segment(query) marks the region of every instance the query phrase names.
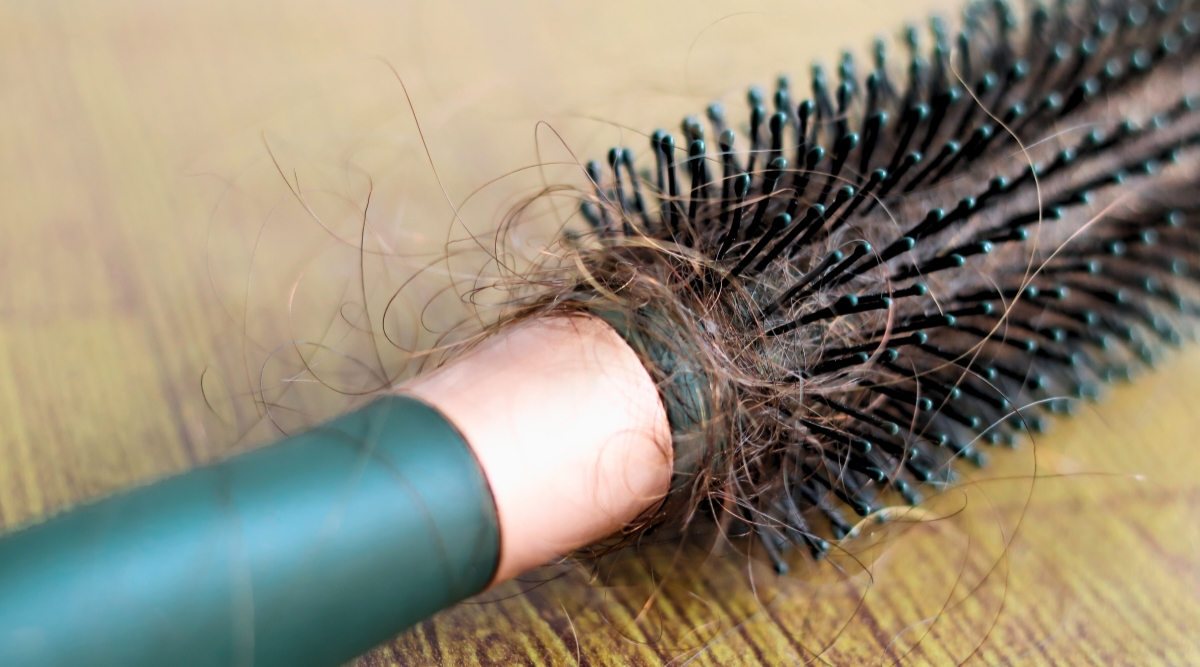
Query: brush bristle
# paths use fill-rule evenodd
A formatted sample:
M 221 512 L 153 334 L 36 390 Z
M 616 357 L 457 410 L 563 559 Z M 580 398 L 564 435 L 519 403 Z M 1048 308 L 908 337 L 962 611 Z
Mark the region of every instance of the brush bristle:
M 779 546 L 806 543 L 818 557 L 849 530 L 846 510 L 864 515 L 889 504 L 922 502 L 918 487 L 952 484 L 957 460 L 983 465 L 983 445 L 1015 444 L 1024 431 L 1043 428 L 1043 413 L 1070 412 L 1076 400 L 1095 398 L 1104 383 L 1131 377 L 1190 334 L 1191 318 L 1200 315 L 1200 169 L 1193 149 L 1200 144 L 1199 103 L 1182 94 L 1197 83 L 1198 16 L 1194 2 L 1060 2 L 1050 9 L 1036 5 L 1020 20 L 1003 0 L 968 5 L 958 34 L 934 18 L 928 47 L 911 27 L 904 77 L 893 70 L 882 41 L 876 44 L 874 68 L 862 79 L 850 54 L 841 58 L 836 84 L 814 65 L 808 100 L 781 77 L 770 112 L 761 89 L 751 88 L 747 119 L 737 134 L 721 103 L 708 107 L 709 135 L 698 118 L 685 118 L 681 140 L 660 129 L 651 136 L 652 166 L 638 175 L 631 149 L 613 148 L 606 171 L 594 162 L 586 170 L 595 188 L 582 207 L 598 243 L 580 246 L 581 277 L 553 298 L 589 296 L 642 317 L 663 317 L 687 329 L 681 342 L 664 342 L 676 356 L 691 355 L 707 385 L 703 427 L 674 423 L 676 431 L 703 430 L 702 458 L 681 486 L 688 501 L 645 522 L 688 522 L 702 506 L 725 511 L 754 526 L 780 570 Z M 658 368 L 656 377 L 669 393 L 674 370 Z

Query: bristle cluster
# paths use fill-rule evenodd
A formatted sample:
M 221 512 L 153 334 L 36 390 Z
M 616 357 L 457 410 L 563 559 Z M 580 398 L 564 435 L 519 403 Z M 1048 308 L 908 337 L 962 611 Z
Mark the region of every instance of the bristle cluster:
M 1043 428 L 1043 412 L 1070 412 L 1075 400 L 1095 398 L 1104 383 L 1129 377 L 1190 334 L 1190 319 L 1200 314 L 1200 173 L 1194 148 L 1200 145 L 1199 105 L 1184 93 L 1199 83 L 1200 7 L 1188 0 L 1059 2 L 1018 16 L 1003 0 L 968 5 L 958 28 L 934 18 L 928 38 L 910 26 L 904 68 L 894 67 L 881 40 L 865 78 L 850 53 L 843 56 L 833 78 L 815 64 L 807 95 L 782 76 L 772 98 L 751 87 L 748 114 L 733 119 L 719 102 L 683 122 L 679 138 L 661 129 L 650 137 L 651 160 L 638 161 L 630 148 L 612 148 L 605 168 L 593 161 L 586 170 L 595 189 L 581 207 L 599 243 L 580 254 L 584 274 L 570 287 L 644 314 L 671 311 L 688 335 L 710 385 L 706 457 L 688 481 L 690 515 L 705 506 L 754 526 L 779 569 L 787 567 L 777 552 L 788 544 L 806 544 L 818 557 L 850 530 L 845 511 L 864 516 L 887 504 L 922 502 L 918 487 L 953 483 L 958 458 L 982 466 L 984 445 L 1015 445 L 1023 431 Z

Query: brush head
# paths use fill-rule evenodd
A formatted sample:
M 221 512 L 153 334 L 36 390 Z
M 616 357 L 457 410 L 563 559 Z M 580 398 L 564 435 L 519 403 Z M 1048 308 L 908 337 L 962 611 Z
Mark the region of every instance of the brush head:
M 712 140 L 697 117 L 684 120 L 681 140 L 660 129 L 650 139 L 651 158 L 639 163 L 629 147 L 610 151 L 607 172 L 590 163 L 591 192 L 581 209 L 592 231 L 576 245 L 577 259 L 524 313 L 581 309 L 608 318 L 632 342 L 658 383 L 676 435 L 676 492 L 635 530 L 725 513 L 754 526 L 779 569 L 786 567 L 776 553 L 783 543 L 806 544 L 817 557 L 852 530 L 848 513 L 865 516 L 887 505 L 921 503 L 920 486 L 935 489 L 955 482 L 959 460 L 982 466 L 989 445 L 1014 445 L 1024 432 L 1045 429 L 1045 414 L 1070 412 L 1078 399 L 1095 399 L 1103 383 L 1130 378 L 1185 338 L 1200 307 L 1200 199 L 1195 190 L 1200 123 L 1196 100 L 1182 94 L 1200 84 L 1200 3 L 1185 1 L 1056 3 L 1052 9 L 1037 4 L 1021 19 L 1001 0 L 968 4 L 958 33 L 936 18 L 926 39 L 910 27 L 904 67 L 894 66 L 883 42 L 876 43 L 873 69 L 862 78 L 850 53 L 842 57 L 835 82 L 814 65 L 808 99 L 782 77 L 769 116 L 763 91 L 751 87 L 744 123 L 718 103 L 708 108 Z

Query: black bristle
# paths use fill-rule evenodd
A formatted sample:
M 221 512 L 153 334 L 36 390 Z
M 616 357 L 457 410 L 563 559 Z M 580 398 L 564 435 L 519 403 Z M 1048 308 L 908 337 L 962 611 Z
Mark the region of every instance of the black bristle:
M 839 78 L 841 83 L 849 86 L 850 92 L 853 96 L 859 94 L 859 86 L 856 67 L 853 55 L 850 51 L 844 51 L 839 66 Z
M 948 164 L 952 165 L 959 155 L 962 147 L 955 141 L 951 140 L 946 142 L 934 158 L 905 185 L 904 192 L 910 192 L 926 180 L 930 173 L 941 166 L 948 159 L 952 161 Z
M 797 143 L 795 165 L 803 164 L 808 150 L 808 137 L 810 133 L 810 120 L 813 116 L 815 112 L 815 103 L 811 100 L 805 100 L 799 104 L 796 112 L 797 126 L 797 134 L 796 139 Z
M 947 87 L 934 95 L 931 104 L 931 116 L 922 141 L 918 148 L 918 152 L 926 153 L 941 129 L 943 121 L 951 110 L 960 100 L 961 93 L 957 87 Z
M 888 116 L 885 112 L 879 111 L 872 114 L 864 120 L 863 131 L 863 146 L 860 153 L 859 169 L 860 175 L 867 173 L 870 166 L 872 155 L 883 131 L 887 124 Z
M 825 211 L 823 206 L 817 204 L 810 207 L 802 220 L 790 228 L 787 234 L 783 235 L 769 253 L 763 257 L 755 267 L 755 271 L 762 271 L 772 261 L 791 245 L 798 235 L 802 233 L 808 234 L 808 229 L 814 234 L 825 218 Z M 785 213 L 781 215 L 787 216 L 787 221 L 790 221 L 790 215 Z
M 850 204 L 842 214 L 831 224 L 830 229 L 831 232 L 835 231 L 843 225 L 853 214 L 865 199 L 873 193 L 874 188 L 886 179 L 887 173 L 882 169 L 876 169 L 869 176 L 866 183 L 858 190 Z
M 608 162 L 614 178 L 614 190 L 621 214 L 622 220 L 622 231 L 627 236 L 631 236 L 635 233 L 630 220 L 634 211 L 631 205 L 627 200 L 621 170 L 623 159 L 623 150 L 619 148 L 611 148 L 608 157 Z
M 640 179 L 636 171 L 635 166 L 634 154 L 631 148 L 627 147 L 622 150 L 622 163 L 626 171 L 631 184 L 634 197 L 633 207 L 635 211 L 641 219 L 643 227 L 648 229 L 650 225 L 649 217 L 641 187 Z
M 765 214 L 784 172 L 787 168 L 787 160 L 781 157 L 773 160 L 764 174 L 761 195 L 750 224 L 745 234 L 748 239 L 756 237 L 761 230 Z
M 791 112 L 790 81 L 786 75 L 780 75 L 777 80 L 777 87 L 774 100 L 776 111 L 784 114 L 785 118 L 789 117 Z
M 770 136 L 770 147 L 767 158 L 769 163 L 782 156 L 782 152 L 784 139 L 784 131 L 787 125 L 787 115 L 783 112 L 777 112 L 770 117 L 768 125 Z
M 816 281 L 807 292 L 813 292 L 839 277 L 865 255 L 872 250 L 871 245 L 867 242 L 861 240 L 855 243 L 854 249 L 847 258 L 833 268 L 825 275 Z M 802 293 L 796 298 L 802 298 L 806 294 Z
M 743 213 L 745 199 L 750 189 L 751 177 L 747 174 L 741 174 L 733 180 L 733 190 L 735 198 L 732 207 L 732 218 L 724 232 L 715 257 L 718 261 L 723 259 L 729 251 L 733 243 L 738 240 L 740 229 L 740 223 Z
M 758 155 L 761 150 L 761 142 L 760 129 L 766 113 L 765 108 L 760 104 L 756 104 L 751 107 L 749 141 L 750 139 L 750 154 L 748 160 L 747 172 L 754 173 L 756 165 L 758 161 Z
M 768 316 L 776 312 L 781 308 L 790 304 L 795 296 L 807 288 L 816 280 L 825 274 L 831 266 L 842 261 L 844 254 L 839 250 L 834 250 L 826 255 L 811 269 L 803 275 L 763 311 Z
M 650 142 L 652 152 L 655 158 L 656 169 L 655 174 L 655 191 L 659 198 L 660 204 L 660 219 L 665 224 L 669 218 L 669 200 L 667 196 L 666 173 L 666 160 L 661 146 L 664 134 L 663 130 L 655 130 L 651 136 Z
M 906 153 L 908 146 L 918 127 L 927 117 L 929 113 L 928 107 L 923 104 L 916 104 L 905 109 L 897 129 L 899 138 L 892 158 L 887 168 L 889 172 L 895 172 L 904 157 L 911 153 Z
M 791 215 L 795 215 L 801 200 L 805 195 L 812 176 L 820 163 L 824 158 L 824 149 L 820 146 L 815 146 L 808 151 L 802 167 L 798 167 L 795 172 L 792 184 L 792 195 L 786 211 Z
M 771 241 L 792 223 L 791 216 L 786 213 L 781 213 L 775 217 L 765 233 L 761 236 L 752 248 L 744 255 L 736 266 L 731 270 L 730 275 L 736 277 L 744 272 L 747 267 L 756 260 Z
M 923 156 L 919 153 L 915 152 L 909 152 L 902 158 L 894 169 L 888 175 L 881 184 L 878 196 L 881 198 L 886 196 L 903 178 L 906 173 L 914 166 L 918 164 L 923 160 Z M 864 211 L 864 214 L 870 213 L 874 208 L 873 204 Z
M 599 163 L 593 160 L 584 165 L 589 179 L 593 185 L 598 202 L 599 218 L 599 228 L 605 233 L 611 233 L 612 229 L 611 215 L 609 213 L 608 200 L 601 185 L 602 181 L 602 169 Z
M 950 135 L 950 139 L 960 142 L 964 140 L 982 105 L 987 104 L 991 97 L 990 93 L 995 90 L 998 84 L 998 79 L 995 73 L 987 71 L 972 85 L 973 96 L 964 103 L 964 110 L 954 132 Z
M 907 108 L 912 108 L 920 104 L 922 98 L 923 82 L 925 75 L 925 64 L 920 56 L 918 31 L 914 25 L 908 25 L 905 32 L 906 41 L 910 54 L 910 62 L 908 68 L 908 83 L 906 91 L 903 97 L 903 105 Z
M 697 213 L 702 202 L 707 199 L 707 185 L 705 175 L 705 148 L 703 140 L 695 139 L 689 146 L 689 155 L 688 159 L 691 182 L 691 195 L 688 212 L 688 219 L 694 221 L 697 217 Z
M 850 133 L 840 137 L 834 149 L 833 162 L 825 183 L 818 198 L 818 203 L 824 204 L 829 194 L 837 181 L 842 168 L 850 154 L 857 147 L 859 140 L 857 133 Z
M 730 211 L 731 195 L 734 178 L 741 172 L 734 155 L 735 135 L 731 130 L 725 130 L 719 137 L 719 148 L 722 167 L 721 190 L 721 205 L 719 217 L 719 227 L 725 228 Z
M 719 102 L 713 102 L 706 108 L 706 115 L 712 125 L 713 131 L 713 136 L 720 136 L 728 129 L 726 124 L 724 106 Z
M 833 143 L 835 146 L 840 143 L 845 136 L 849 133 L 849 124 L 850 104 L 852 100 L 852 89 L 849 83 L 844 82 L 839 85 L 836 93 L 837 105 L 837 115 L 834 123 L 835 129 Z

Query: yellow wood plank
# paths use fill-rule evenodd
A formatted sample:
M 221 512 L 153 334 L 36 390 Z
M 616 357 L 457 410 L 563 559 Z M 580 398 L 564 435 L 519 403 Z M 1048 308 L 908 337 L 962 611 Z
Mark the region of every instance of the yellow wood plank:
M 492 180 L 532 164 L 598 156 L 611 143 L 644 145 L 637 132 L 674 124 L 719 95 L 735 102 L 749 82 L 769 83 L 780 70 L 803 76 L 814 55 L 826 60 L 947 2 L 718 2 L 660 3 L 446 2 L 157 2 L 138 0 L 26 3 L 0 2 L 0 406 L 0 526 L 10 526 L 279 435 L 252 392 L 266 383 L 278 425 L 287 430 L 345 407 L 347 400 L 307 384 L 281 384 L 302 354 L 330 369 L 326 379 L 361 383 L 364 370 L 315 348 L 278 347 L 294 338 L 314 339 L 361 355 L 393 372 L 406 367 L 403 355 L 363 333 L 337 304 L 354 293 L 364 201 L 371 187 L 368 242 L 369 260 L 372 310 L 421 262 L 393 255 L 435 256 L 468 230 L 487 236 L 507 207 L 542 184 L 537 170 L 519 171 L 473 196 L 456 223 L 440 188 L 457 204 Z M 595 573 L 580 565 L 539 573 L 446 612 L 361 659 L 362 665 L 626 665 L 887 664 L 1200 665 L 1200 436 L 1200 347 L 1193 345 L 1153 373 L 1014 452 L 994 452 L 994 465 L 915 515 L 868 527 L 832 565 L 804 565 L 783 579 L 731 547 L 712 555 L 647 548 Z M 427 343 L 433 338 L 404 328 L 445 278 L 436 272 L 411 291 L 388 328 Z M 385 62 L 403 76 L 426 140 L 423 145 L 399 84 Z M 462 310 L 450 297 L 426 323 L 441 326 Z M 321 224 L 298 205 L 287 187 L 298 179 Z M 466 276 L 479 267 L 479 256 L 463 256 L 450 267 Z M 570 165 L 546 170 L 551 180 L 569 172 Z M 532 228 L 523 241 L 534 248 L 540 232 Z

